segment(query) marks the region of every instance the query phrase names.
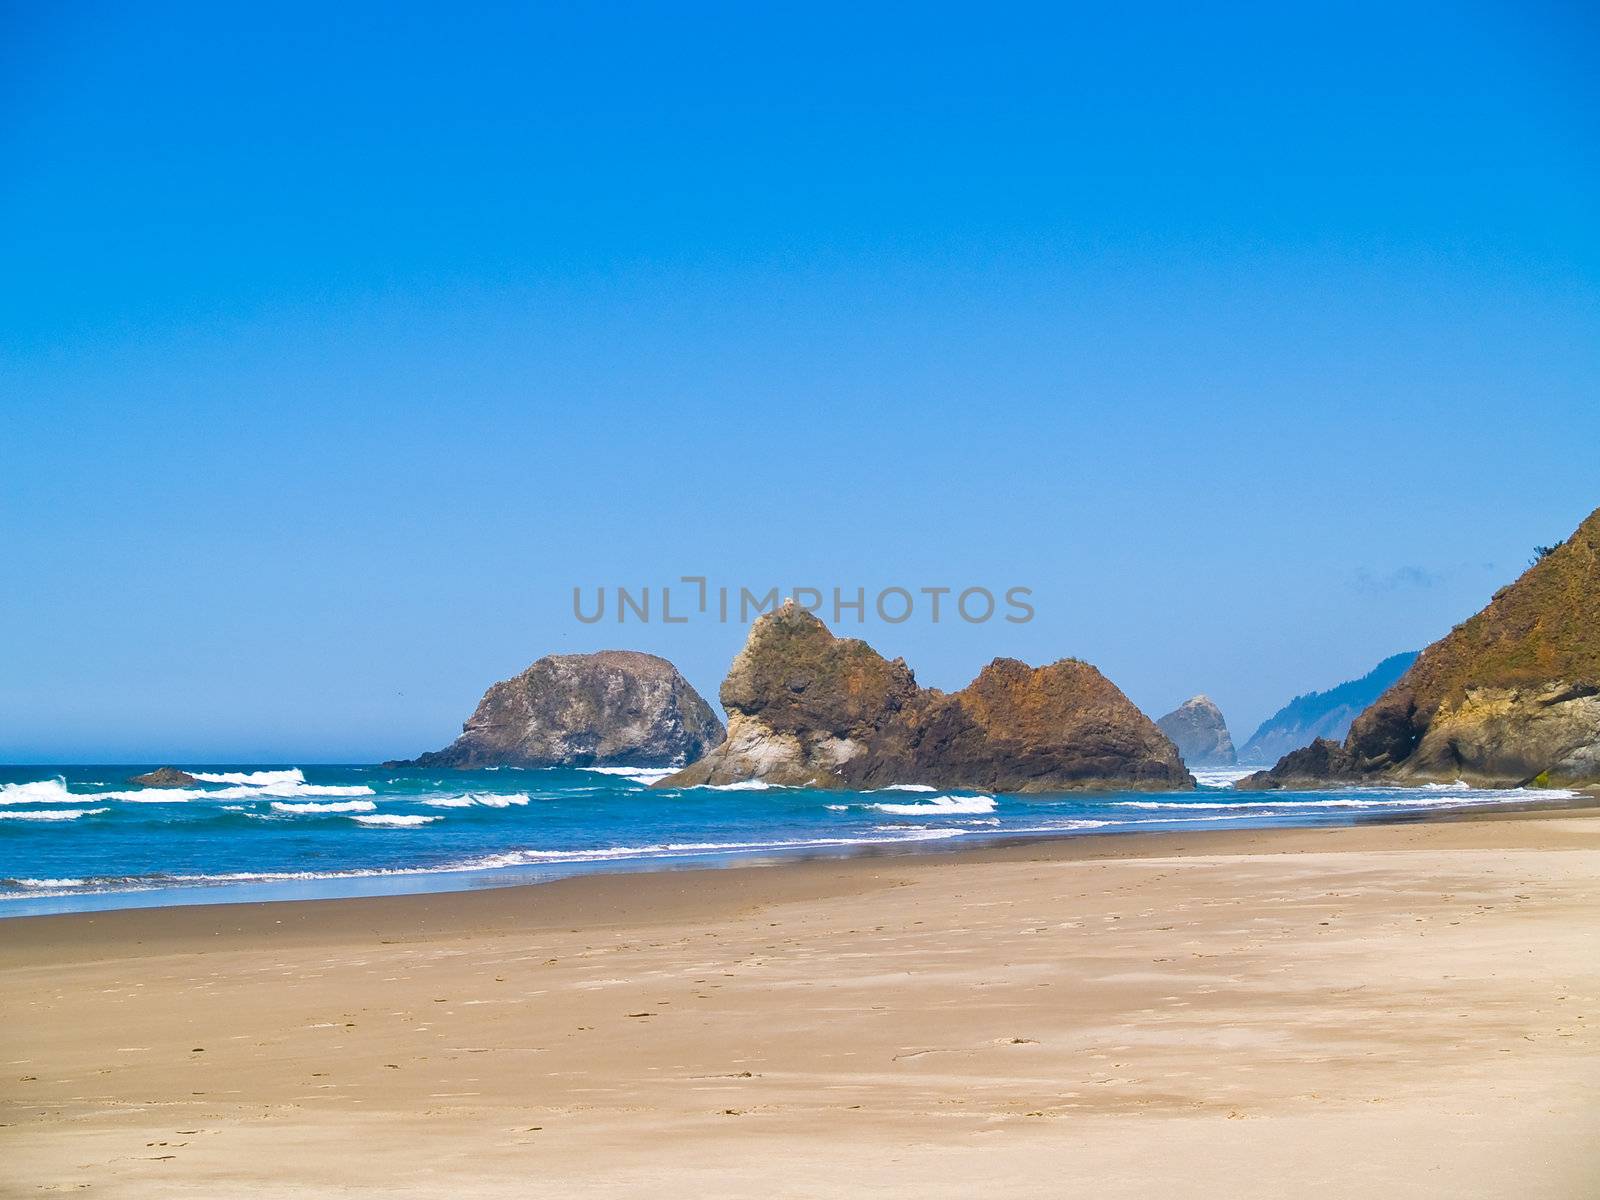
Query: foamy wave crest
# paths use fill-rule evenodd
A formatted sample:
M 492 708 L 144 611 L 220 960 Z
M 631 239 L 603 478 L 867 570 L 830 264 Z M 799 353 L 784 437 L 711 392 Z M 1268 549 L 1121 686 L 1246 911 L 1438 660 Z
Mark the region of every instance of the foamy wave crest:
M 375 815 L 354 815 L 350 819 L 366 826 L 384 828 L 404 828 L 421 826 L 444 819 L 439 815 L 431 815 L 375 814 Z
M 210 789 L 167 788 L 97 793 L 79 798 L 149 804 L 168 804 L 210 800 L 234 800 L 327 798 L 375 795 L 374 789 L 364 785 L 321 785 L 287 782 L 260 785 L 239 785 Z
M 600 766 L 579 768 L 591 772 L 619 777 L 646 784 L 662 779 L 676 772 L 679 768 L 675 767 L 661 768 L 647 768 Z
M 888 803 L 878 803 L 868 806 L 878 811 L 895 815 L 915 816 L 924 815 L 945 816 L 959 814 L 983 814 L 995 811 L 997 803 L 993 797 L 985 795 L 971 796 L 939 795 L 925 802 L 900 804 Z
M 703 784 L 694 786 L 691 790 L 742 791 L 757 791 L 768 790 L 782 785 L 776 785 L 763 780 L 754 779 L 740 781 L 719 785 Z
M 420 802 L 430 807 L 457 809 L 480 807 L 499 809 L 527 806 L 530 802 L 530 797 L 524 793 L 505 794 L 483 793 L 473 793 L 460 796 L 450 796 L 427 799 Z
M 57 809 L 33 811 L 14 811 L 0 812 L 0 820 L 53 821 L 64 821 L 75 820 L 84 816 L 101 814 L 110 811 L 104 807 L 83 809 Z
M 74 878 L 21 878 L 0 881 L 0 883 L 28 889 L 76 888 L 86 886 L 88 881 L 84 879 Z
M 63 778 L 57 777 L 51 779 L 21 783 L 0 785 L 0 806 L 24 803 L 65 803 L 82 802 L 86 797 L 70 794 Z
M 203 782 L 252 786 L 262 786 L 282 784 L 303 784 L 305 780 L 301 769 L 272 771 L 207 773 L 195 771 L 186 772 L 194 779 Z
M 297 803 L 293 802 L 274 801 L 269 805 L 273 811 L 291 814 L 338 813 L 371 812 L 376 808 L 375 802 L 364 800 L 312 802 Z
M 929 793 L 936 792 L 938 789 L 930 785 L 896 783 L 877 789 L 873 789 L 874 792 L 908 792 Z
M 1199 786 L 1217 788 L 1228 787 L 1239 780 L 1261 768 L 1251 767 L 1230 767 L 1228 768 L 1210 768 L 1192 769 L 1191 773 L 1195 778 Z

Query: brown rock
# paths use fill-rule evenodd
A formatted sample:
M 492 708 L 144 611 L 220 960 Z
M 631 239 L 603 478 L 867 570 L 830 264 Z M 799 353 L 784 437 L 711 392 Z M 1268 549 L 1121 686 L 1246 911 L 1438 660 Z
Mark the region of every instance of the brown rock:
M 187 787 L 196 784 L 197 780 L 187 773 L 172 767 L 162 767 L 153 771 L 129 778 L 129 782 L 140 786 L 160 788 Z
M 1486 786 L 1517 786 L 1528 783 L 1600 783 L 1600 510 L 1595 510 L 1567 541 L 1547 552 L 1516 581 L 1496 594 L 1484 609 L 1422 652 L 1412 667 L 1354 721 L 1342 747 L 1322 742 L 1284 757 L 1272 770 L 1239 781 L 1237 787 L 1327 786 L 1341 782 L 1417 784 L 1461 780 Z
M 1194 786 L 1170 741 L 1112 684 L 1091 665 L 1070 658 L 1039 669 L 1011 659 L 995 659 L 967 688 L 953 694 L 919 687 L 903 660 L 885 660 L 861 640 L 836 638 L 816 616 L 791 603 L 758 619 L 720 690 L 729 718 L 728 739 L 704 758 L 654 786 L 675 787 L 760 780 L 779 785 L 864 789 L 899 783 L 1019 792 L 1094 789 L 1164 790 Z
M 472 769 L 493 766 L 675 766 L 697 758 L 722 740 L 725 730 L 713 710 L 669 661 L 652 655 L 629 651 L 606 651 L 592 654 L 554 655 L 542 658 L 514 678 L 492 685 L 457 739 L 446 749 L 421 755 L 411 763 L 385 764 Z

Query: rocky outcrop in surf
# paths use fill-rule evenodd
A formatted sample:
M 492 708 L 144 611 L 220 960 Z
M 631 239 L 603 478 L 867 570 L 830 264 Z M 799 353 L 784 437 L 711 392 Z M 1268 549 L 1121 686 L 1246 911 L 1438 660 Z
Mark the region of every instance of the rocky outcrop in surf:
M 490 687 L 452 745 L 409 762 L 386 765 L 468 769 L 495 766 L 675 766 L 695 760 L 723 740 L 725 729 L 713 710 L 669 661 L 652 655 L 629 651 L 605 651 L 591 654 L 553 655 L 539 659 L 519 675 Z
M 158 788 L 188 787 L 197 783 L 197 778 L 183 771 L 169 766 L 164 766 L 147 773 L 130 777 L 129 783 L 140 786 Z
M 1239 761 L 1247 764 L 1270 763 L 1321 738 L 1342 743 L 1355 718 L 1406 672 L 1418 656 L 1416 652 L 1406 652 L 1386 658 L 1364 676 L 1322 691 L 1297 696 L 1261 724 L 1239 752 Z
M 919 687 L 903 659 L 885 660 L 862 640 L 836 638 L 817 617 L 792 602 L 756 620 L 720 691 L 729 718 L 728 739 L 703 758 L 654 786 L 671 787 L 763 781 L 775 785 L 868 789 L 897 783 L 1019 792 L 1101 789 L 1167 790 L 1194 786 L 1172 743 L 1093 665 L 1070 658 L 1037 669 L 1012 659 L 995 659 L 967 688 L 952 694 Z
M 1417 784 L 1460 780 L 1485 786 L 1600 784 L 1600 510 L 1595 510 L 1568 540 L 1544 553 L 1517 581 L 1496 593 L 1484 609 L 1422 652 L 1410 669 L 1356 719 L 1342 745 L 1324 739 L 1284 757 L 1273 769 L 1240 780 L 1238 788 L 1327 786 L 1343 782 Z
M 1156 725 L 1177 747 L 1187 767 L 1222 767 L 1235 765 L 1236 753 L 1222 713 L 1210 698 L 1202 694 L 1192 697 L 1177 708 L 1156 721 Z

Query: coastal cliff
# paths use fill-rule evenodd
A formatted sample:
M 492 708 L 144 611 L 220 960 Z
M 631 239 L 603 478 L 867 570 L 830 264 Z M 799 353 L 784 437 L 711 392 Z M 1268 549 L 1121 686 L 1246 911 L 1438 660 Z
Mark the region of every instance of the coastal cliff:
M 1238 753 L 1239 761 L 1247 764 L 1270 763 L 1321 738 L 1340 743 L 1347 735 L 1354 719 L 1405 673 L 1419 656 L 1416 651 L 1389 656 L 1362 677 L 1344 682 L 1326 690 L 1297 696 L 1261 724 Z
M 654 786 L 677 787 L 758 780 L 787 786 L 870 788 L 899 783 L 1019 792 L 1117 788 L 1164 791 L 1194 784 L 1171 742 L 1095 667 L 1071 658 L 1037 669 L 1012 659 L 994 659 L 967 688 L 952 694 L 919 687 L 903 659 L 885 660 L 862 640 L 836 638 L 817 617 L 792 602 L 756 620 L 720 691 L 729 718 L 728 739 L 708 755 Z
M 669 661 L 652 655 L 629 651 L 605 651 L 591 654 L 553 655 L 540 659 L 518 675 L 490 687 L 452 745 L 400 765 L 472 769 L 493 766 L 672 766 L 696 759 L 723 740 L 725 730 L 713 710 Z
M 1600 510 L 1595 510 L 1568 540 L 1544 553 L 1517 581 L 1496 593 L 1484 609 L 1423 651 L 1411 668 L 1354 721 L 1342 745 L 1323 739 L 1283 757 L 1274 768 L 1239 781 L 1240 788 L 1328 786 L 1343 782 L 1417 784 L 1461 780 L 1486 786 L 1600 784 Z
M 1210 698 L 1202 694 L 1192 697 L 1177 708 L 1156 721 L 1156 725 L 1177 746 L 1186 766 L 1232 766 L 1236 761 L 1236 754 L 1223 714 Z

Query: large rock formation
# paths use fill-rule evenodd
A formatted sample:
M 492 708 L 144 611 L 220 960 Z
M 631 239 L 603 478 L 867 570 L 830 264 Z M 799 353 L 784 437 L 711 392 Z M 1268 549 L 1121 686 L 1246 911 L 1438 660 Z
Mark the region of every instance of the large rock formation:
M 1157 726 L 1177 747 L 1186 766 L 1233 766 L 1236 760 L 1235 749 L 1221 711 L 1210 698 L 1202 694 L 1192 697 L 1177 708 L 1156 721 Z
M 492 766 L 675 766 L 698 758 L 724 739 L 724 728 L 712 709 L 670 662 L 652 655 L 628 651 L 606 651 L 592 654 L 554 655 L 542 658 L 514 678 L 490 686 L 458 738 L 448 748 L 422 755 L 407 765 L 471 769 Z
M 1405 784 L 1461 780 L 1487 786 L 1600 783 L 1600 513 L 1597 509 L 1568 540 L 1544 555 L 1515 582 L 1497 593 L 1486 608 L 1422 652 L 1410 669 L 1355 720 L 1342 746 L 1323 739 L 1284 757 L 1273 769 L 1239 781 L 1239 788 L 1323 786 L 1343 781 Z
M 819 619 L 792 603 L 757 619 L 720 692 L 729 717 L 729 738 L 704 758 L 654 786 L 675 787 L 760 780 L 779 785 L 864 789 L 899 783 L 1019 792 L 1095 789 L 1167 790 L 1194 786 L 1172 743 L 1112 684 L 1088 663 L 1069 659 L 1038 669 L 1010 659 L 996 659 L 966 688 L 954 694 L 919 687 L 904 660 L 887 661 L 861 640 L 835 638 Z
M 1320 737 L 1336 742 L 1343 742 L 1355 718 L 1369 706 L 1409 668 L 1418 656 L 1416 652 L 1406 652 L 1386 658 L 1364 676 L 1323 691 L 1299 695 L 1261 724 L 1239 752 L 1239 761 L 1248 764 L 1271 764 L 1292 751 L 1308 745 Z

